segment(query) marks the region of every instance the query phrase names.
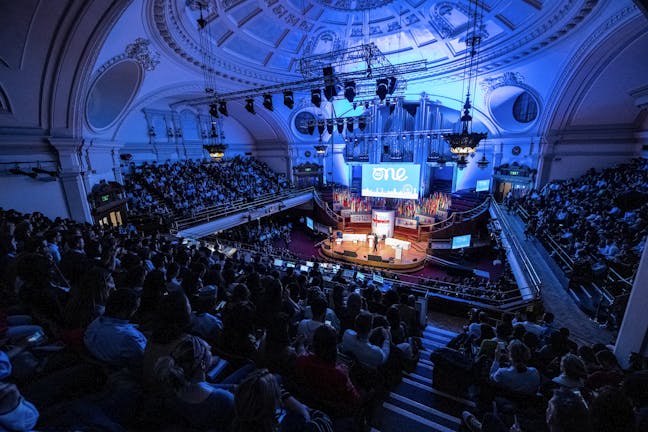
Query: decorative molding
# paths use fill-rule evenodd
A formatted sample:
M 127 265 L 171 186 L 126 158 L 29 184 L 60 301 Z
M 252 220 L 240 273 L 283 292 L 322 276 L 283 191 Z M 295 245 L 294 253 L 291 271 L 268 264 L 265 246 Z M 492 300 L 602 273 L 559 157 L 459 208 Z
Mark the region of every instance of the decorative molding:
M 517 72 L 506 72 L 498 76 L 484 79 L 480 84 L 482 89 L 485 93 L 489 93 L 495 89 L 500 87 L 507 86 L 513 86 L 522 87 L 524 83 L 524 79 L 521 73 Z
M 4 89 L 4 88 L 0 83 L 0 114 L 11 114 L 13 113 L 8 96 Z
M 125 54 L 127 58 L 133 59 L 139 63 L 145 71 L 153 71 L 160 62 L 160 54 L 155 51 L 152 52 L 149 48 L 150 40 L 142 38 L 138 38 L 132 43 L 127 45 L 125 49 Z

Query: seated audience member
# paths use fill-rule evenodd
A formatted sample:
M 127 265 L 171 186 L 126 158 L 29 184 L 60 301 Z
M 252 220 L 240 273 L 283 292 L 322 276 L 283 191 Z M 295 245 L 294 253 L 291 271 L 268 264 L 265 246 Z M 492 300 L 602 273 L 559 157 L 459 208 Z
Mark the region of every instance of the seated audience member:
M 312 343 L 313 334 L 318 327 L 324 325 L 328 303 L 325 297 L 321 293 L 317 293 L 312 297 L 310 306 L 312 311 L 312 319 L 304 319 L 300 321 L 297 330 L 297 336 L 303 338 L 306 346 L 310 346 Z
M 11 383 L 3 382 L 12 374 L 12 367 L 10 359 L 4 352 L 0 351 L 0 430 L 13 431 L 31 431 L 35 426 L 39 418 L 39 412 L 35 406 L 22 397 L 17 387 Z
M 590 412 L 592 432 L 624 432 L 633 430 L 635 420 L 632 403 L 624 394 L 621 390 L 615 387 L 608 386 L 603 388 L 599 392 L 590 403 Z
M 312 353 L 297 358 L 295 375 L 299 385 L 309 397 L 309 401 L 317 408 L 321 409 L 336 417 L 349 415 L 358 409 L 361 401 L 360 394 L 351 381 L 346 366 L 337 364 L 337 336 L 334 329 L 326 324 L 316 328 L 313 338 Z
M 222 347 L 227 353 L 248 359 L 252 359 L 256 354 L 257 349 L 256 328 L 256 309 L 253 303 L 249 301 L 250 293 L 245 284 L 236 284 L 233 289 L 229 300 L 225 306 L 222 315 L 223 328 L 222 335 Z
M 353 329 L 355 323 L 355 319 L 357 315 L 361 312 L 362 308 L 362 298 L 359 293 L 353 292 L 347 297 L 346 306 L 343 307 L 340 318 L 341 322 L 341 330 L 342 334 L 349 329 Z
M 176 348 L 180 344 L 191 337 L 187 332 L 191 322 L 191 308 L 188 300 L 182 291 L 177 291 L 168 294 L 161 299 L 153 326 L 153 331 L 147 342 L 144 353 L 143 360 L 143 372 L 144 384 L 151 389 L 157 389 L 159 384 L 154 372 L 154 367 L 159 358 L 170 355 Z
M 217 289 L 213 286 L 207 286 L 194 295 L 191 300 L 192 308 L 191 333 L 199 336 L 211 344 L 216 344 L 220 338 L 223 328 L 222 320 L 217 316 L 213 314 L 215 310 L 217 294 Z
M 63 332 L 62 337 L 65 342 L 73 348 L 78 348 L 82 346 L 83 342 L 83 335 L 88 325 L 96 318 L 104 313 L 105 305 L 109 295 L 115 288 L 114 281 L 110 272 L 99 267 L 94 267 L 84 273 L 79 286 L 72 285 L 69 299 L 63 311 Z
M 279 374 L 282 378 L 292 378 L 295 370 L 295 363 L 298 355 L 305 354 L 302 337 L 296 342 L 295 347 L 291 346 L 289 334 L 289 321 L 287 316 L 282 313 L 271 323 L 260 345 L 258 353 L 258 361 L 261 366 L 270 370 L 270 372 Z
M 644 370 L 633 372 L 626 376 L 623 383 L 623 390 L 633 403 L 634 411 L 636 415 L 635 426 L 635 432 L 640 432 L 648 430 L 648 371 Z
M 355 324 L 355 331 L 350 329 L 345 332 L 342 338 L 342 343 L 341 348 L 342 352 L 353 354 L 360 363 L 372 367 L 378 367 L 386 363 L 390 354 L 390 332 L 384 327 L 375 328 L 373 332 L 381 332 L 383 337 L 383 342 L 381 346 L 372 345 L 369 341 L 372 331 L 372 324 L 373 318 L 371 314 L 367 312 L 362 312 L 356 317 Z
M 112 292 L 108 298 L 104 315 L 97 318 L 86 329 L 84 340 L 85 346 L 94 357 L 112 366 L 140 366 L 147 342 L 146 337 L 138 330 L 136 325 L 129 323 L 139 304 L 139 298 L 133 290 L 127 289 L 120 289 Z
M 582 360 L 576 356 L 570 353 L 568 353 L 562 357 L 560 364 L 560 375 L 552 379 L 552 382 L 562 387 L 569 389 L 579 389 L 584 387 L 585 382 L 584 380 L 587 375 L 587 372 L 584 364 Z
M 538 372 L 535 368 L 527 366 L 530 356 L 530 351 L 524 344 L 518 341 L 512 341 L 508 346 L 508 355 L 512 366 L 504 368 L 500 367 L 500 351 L 496 350 L 490 373 L 491 380 L 504 389 L 517 393 L 522 394 L 532 395 L 536 393 L 540 384 L 540 376 Z
M 247 376 L 239 385 L 235 393 L 235 410 L 231 432 L 287 432 L 301 430 L 332 430 L 330 421 L 326 416 L 310 412 L 306 406 L 302 404 L 288 393 L 282 390 L 275 377 L 266 369 L 261 369 Z
M 221 431 L 227 430 L 234 413 L 234 395 L 228 390 L 216 387 L 206 382 L 205 372 L 211 361 L 210 347 L 201 339 L 195 336 L 188 336 L 176 345 L 170 355 L 159 357 L 155 363 L 153 371 L 156 378 L 162 386 L 169 390 L 170 394 L 165 401 L 166 408 L 182 419 L 190 427 L 203 430 L 207 429 Z
M 605 349 L 596 353 L 595 355 L 597 362 L 600 366 L 600 369 L 592 373 L 588 374 L 585 384 L 590 390 L 596 390 L 605 386 L 618 386 L 623 381 L 624 375 L 615 355 L 612 351 Z
M 592 430 L 588 408 L 582 397 L 570 391 L 560 389 L 555 391 L 553 396 L 549 401 L 546 413 L 546 420 L 547 426 L 550 432 L 588 432 Z

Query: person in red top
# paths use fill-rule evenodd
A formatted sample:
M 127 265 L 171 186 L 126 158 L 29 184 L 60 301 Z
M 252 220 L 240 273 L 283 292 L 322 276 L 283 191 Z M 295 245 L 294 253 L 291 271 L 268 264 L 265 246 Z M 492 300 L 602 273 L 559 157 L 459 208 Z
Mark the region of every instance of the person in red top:
M 359 391 L 350 380 L 348 371 L 345 365 L 337 364 L 337 335 L 335 329 L 328 325 L 322 325 L 316 329 L 313 338 L 313 353 L 297 357 L 296 365 L 296 380 L 301 389 L 300 393 L 313 404 L 309 405 L 321 410 L 333 417 L 343 417 L 353 415 L 358 409 L 363 401 Z

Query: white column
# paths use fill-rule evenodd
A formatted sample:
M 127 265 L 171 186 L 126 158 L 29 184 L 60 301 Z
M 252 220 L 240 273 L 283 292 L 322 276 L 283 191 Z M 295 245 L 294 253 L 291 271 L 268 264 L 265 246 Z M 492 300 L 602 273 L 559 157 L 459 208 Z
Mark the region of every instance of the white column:
M 628 367 L 629 356 L 631 352 L 638 352 L 645 356 L 648 352 L 648 262 L 648 248 L 644 248 L 639 266 L 628 301 L 621 327 L 617 339 L 614 352 L 623 367 Z
M 81 167 L 81 148 L 83 144 L 83 140 L 79 138 L 56 138 L 50 137 L 49 141 L 58 152 L 61 169 L 61 181 L 64 190 L 69 211 L 70 217 L 78 222 L 84 222 L 93 223 L 87 196 L 88 193 L 84 184 Z

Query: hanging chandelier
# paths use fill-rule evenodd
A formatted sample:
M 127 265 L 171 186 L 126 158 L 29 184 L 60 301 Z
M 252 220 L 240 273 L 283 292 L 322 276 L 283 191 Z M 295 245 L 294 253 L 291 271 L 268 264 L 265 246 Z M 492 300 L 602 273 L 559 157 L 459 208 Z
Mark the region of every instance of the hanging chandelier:
M 448 143 L 451 151 L 457 159 L 457 165 L 460 169 L 465 167 L 468 162 L 464 157 L 475 152 L 481 140 L 487 138 L 487 133 L 474 132 L 472 129 L 472 104 L 470 98 L 472 93 L 474 96 L 476 88 L 480 45 L 482 37 L 482 31 L 481 27 L 483 15 L 483 9 L 479 4 L 479 0 L 474 0 L 469 11 L 469 20 L 465 39 L 466 47 L 469 51 L 465 61 L 463 88 L 467 90 L 466 97 L 461 118 L 461 132 L 448 133 L 442 136 Z

